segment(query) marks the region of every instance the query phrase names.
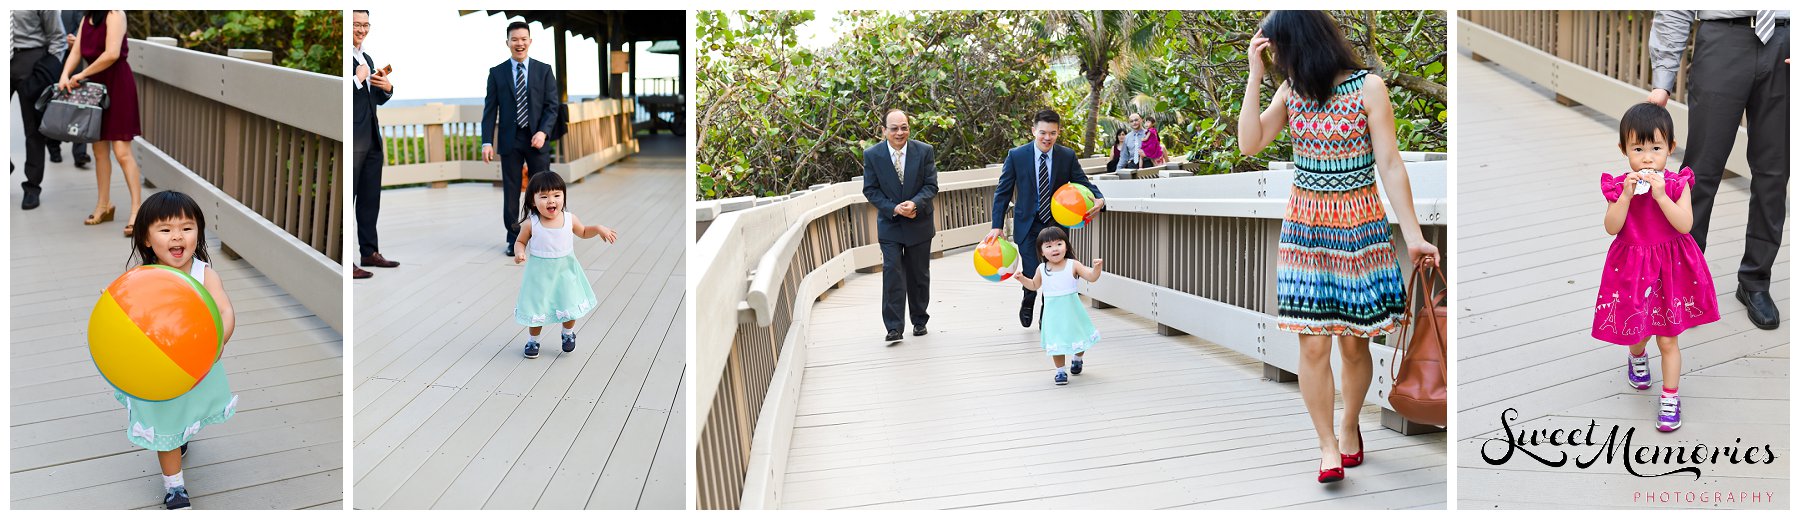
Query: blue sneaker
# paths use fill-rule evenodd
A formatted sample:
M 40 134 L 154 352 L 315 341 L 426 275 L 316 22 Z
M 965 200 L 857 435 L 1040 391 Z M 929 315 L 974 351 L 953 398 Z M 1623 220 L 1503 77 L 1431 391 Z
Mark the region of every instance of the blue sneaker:
M 1083 360 L 1079 357 L 1074 357 L 1071 362 L 1069 373 L 1072 375 L 1081 375 L 1083 368 Z
M 1635 389 L 1640 390 L 1650 389 L 1651 378 L 1648 366 L 1648 358 L 1647 354 L 1643 356 L 1629 356 L 1629 359 L 1626 372 L 1628 384 Z
M 565 332 L 561 335 L 562 341 L 562 351 L 566 353 L 575 351 L 575 345 L 576 335 L 571 332 Z
M 1671 397 L 1664 397 L 1660 399 L 1660 409 L 1657 424 L 1657 429 L 1662 432 L 1671 432 L 1681 427 L 1680 401 L 1678 395 Z
M 167 489 L 165 495 L 163 502 L 167 510 L 187 509 L 191 507 L 190 500 L 188 494 L 183 486 L 179 486 L 172 489 Z
M 1058 371 L 1054 377 L 1054 381 L 1056 385 L 1064 385 L 1068 384 L 1068 375 L 1062 371 Z
M 534 359 L 538 357 L 540 352 L 539 342 L 529 339 L 524 348 L 524 357 L 528 359 Z

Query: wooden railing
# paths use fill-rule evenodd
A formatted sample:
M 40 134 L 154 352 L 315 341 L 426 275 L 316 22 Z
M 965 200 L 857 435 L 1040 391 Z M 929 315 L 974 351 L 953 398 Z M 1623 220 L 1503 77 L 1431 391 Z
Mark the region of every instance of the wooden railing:
M 342 259 L 344 190 L 348 185 L 342 162 L 342 110 L 345 94 L 342 78 L 177 48 L 158 38 L 153 42 L 129 39 L 129 61 L 138 80 L 139 110 L 144 134 L 133 143 L 145 178 L 161 187 L 185 192 L 201 203 L 216 234 L 232 253 L 243 257 L 331 326 L 342 330 Z
M 778 505 L 804 361 L 812 302 L 855 270 L 880 265 L 873 209 L 862 196 L 860 179 L 828 185 L 762 202 L 738 201 L 711 205 L 716 218 L 689 252 L 702 271 L 695 287 L 697 400 L 704 421 L 695 443 L 697 507 L 705 509 L 767 508 Z M 1073 233 L 1077 246 L 1108 258 L 1109 275 L 1087 289 L 1098 305 L 1114 305 L 1156 320 L 1164 333 L 1192 333 L 1291 373 L 1298 368 L 1297 337 L 1274 331 L 1274 256 L 1292 174 L 1289 170 L 1192 177 L 1117 180 L 1115 175 L 1094 175 L 1107 198 L 1108 212 L 1093 225 Z M 989 216 L 999 167 L 940 173 L 933 220 L 938 232 L 930 247 L 937 252 L 976 244 L 991 226 Z M 1445 162 L 1409 163 L 1418 215 L 1430 239 L 1445 251 Z M 1392 383 L 1382 376 L 1374 382 L 1375 401 L 1386 407 L 1385 389 Z M 1105 158 L 1082 160 L 1091 173 L 1102 168 Z M 1377 346 L 1374 356 L 1385 361 L 1390 350 Z
M 428 183 L 438 187 L 455 180 L 500 180 L 499 161 L 484 164 L 481 157 L 481 105 L 445 105 L 436 103 L 417 107 L 380 108 L 381 133 L 384 138 L 387 165 L 383 171 L 382 186 Z M 636 103 L 628 99 L 601 99 L 570 104 L 568 131 L 560 140 L 550 142 L 554 146 L 551 169 L 564 175 L 567 181 L 574 182 L 638 151 L 638 144 L 631 132 Z
M 1491 61 L 1550 89 L 1564 105 L 1582 104 L 1617 120 L 1627 108 L 1647 99 L 1652 73 L 1648 42 L 1653 11 L 1458 11 L 1458 47 L 1470 52 L 1477 61 Z M 1687 137 L 1687 74 L 1695 38 L 1690 37 L 1667 107 L 1673 116 L 1679 141 Z M 1725 168 L 1732 172 L 1749 173 L 1744 154 L 1747 146 L 1747 134 L 1741 126 Z M 1501 100 L 1472 100 L 1472 102 L 1505 102 Z

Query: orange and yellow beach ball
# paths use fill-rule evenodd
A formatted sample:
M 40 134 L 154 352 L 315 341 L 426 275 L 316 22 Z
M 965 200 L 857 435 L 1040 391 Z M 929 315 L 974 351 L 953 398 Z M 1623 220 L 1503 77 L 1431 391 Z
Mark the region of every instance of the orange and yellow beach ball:
M 1053 194 L 1051 212 L 1053 219 L 1059 224 L 1071 229 L 1079 229 L 1085 225 L 1085 220 L 1096 204 L 1092 192 L 1085 186 L 1074 183 L 1069 183 L 1062 186 Z
M 998 282 L 1006 280 L 1015 274 L 1017 269 L 1018 252 L 1014 243 L 1004 238 L 996 238 L 992 240 L 981 242 L 975 251 L 973 261 L 977 274 L 990 281 Z
M 150 265 L 132 269 L 112 282 L 103 292 L 88 320 L 88 344 L 93 361 L 106 381 L 123 393 L 144 401 L 166 401 L 183 395 L 199 383 L 219 358 L 222 348 L 222 319 L 216 305 L 203 285 L 187 274 L 168 266 Z

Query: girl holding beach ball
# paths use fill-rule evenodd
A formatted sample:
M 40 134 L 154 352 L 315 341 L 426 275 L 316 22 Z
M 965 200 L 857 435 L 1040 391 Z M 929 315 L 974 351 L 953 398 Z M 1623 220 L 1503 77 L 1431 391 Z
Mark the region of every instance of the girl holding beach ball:
M 163 502 L 167 509 L 184 509 L 191 506 L 182 473 L 182 458 L 189 442 L 203 426 L 222 423 L 233 415 L 237 403 L 219 361 L 221 350 L 235 328 L 235 315 L 218 274 L 209 268 L 205 248 L 205 218 L 198 203 L 181 192 L 165 191 L 147 197 L 134 220 L 131 239 L 133 262 L 142 266 L 127 272 L 105 289 L 89 321 L 90 352 L 103 377 L 115 387 L 114 397 L 126 408 L 129 420 L 125 430 L 130 443 L 157 452 L 165 493 Z

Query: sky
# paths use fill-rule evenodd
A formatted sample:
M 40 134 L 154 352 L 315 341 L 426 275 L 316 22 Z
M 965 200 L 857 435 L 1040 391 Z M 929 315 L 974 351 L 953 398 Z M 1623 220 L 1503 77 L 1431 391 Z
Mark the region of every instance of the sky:
M 374 9 L 370 15 L 371 28 L 363 46 L 379 66 L 392 65 L 396 100 L 454 98 L 479 98 L 485 95 L 485 80 L 488 69 L 509 57 L 504 29 L 510 21 L 499 16 L 474 13 L 462 17 L 452 9 L 403 11 Z M 599 47 L 593 39 L 578 39 L 571 42 L 566 56 L 568 71 L 557 71 L 568 83 L 571 98 L 598 95 L 600 82 Z M 679 76 L 677 56 L 643 52 L 649 45 L 639 45 L 637 58 L 639 73 L 646 78 Z M 534 23 L 530 57 L 554 66 L 555 47 L 563 38 L 554 38 L 540 25 Z

